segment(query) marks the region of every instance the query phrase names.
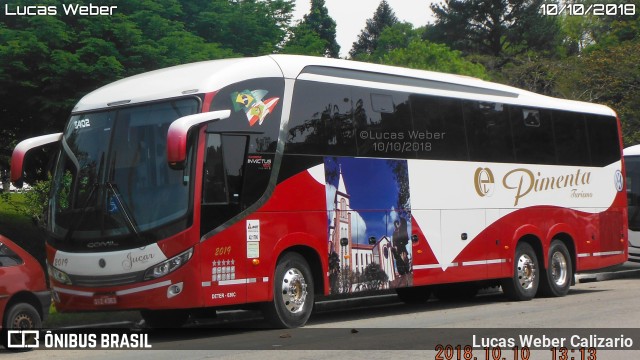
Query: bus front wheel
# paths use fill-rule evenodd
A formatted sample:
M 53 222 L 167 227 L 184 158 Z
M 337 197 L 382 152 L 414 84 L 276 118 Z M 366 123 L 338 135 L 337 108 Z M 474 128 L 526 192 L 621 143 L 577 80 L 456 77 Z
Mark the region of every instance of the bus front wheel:
M 536 254 L 533 248 L 527 243 L 522 242 L 517 245 L 514 260 L 514 274 L 512 278 L 506 279 L 502 282 L 502 289 L 506 296 L 512 300 L 521 301 L 531 300 L 536 295 L 540 279 L 540 271 Z
M 540 284 L 540 288 L 542 295 L 552 297 L 558 297 L 565 296 L 568 292 L 571 285 L 571 280 L 573 275 L 571 258 L 568 250 L 564 243 L 558 240 L 554 240 L 551 244 L 549 250 L 547 267 Z
M 290 328 L 301 327 L 306 323 L 312 312 L 314 301 L 314 285 L 311 271 L 306 260 L 300 255 L 296 253 L 290 252 L 283 255 L 276 266 L 274 280 L 274 293 L 273 300 L 264 304 L 262 309 L 265 317 L 272 325 L 278 328 Z

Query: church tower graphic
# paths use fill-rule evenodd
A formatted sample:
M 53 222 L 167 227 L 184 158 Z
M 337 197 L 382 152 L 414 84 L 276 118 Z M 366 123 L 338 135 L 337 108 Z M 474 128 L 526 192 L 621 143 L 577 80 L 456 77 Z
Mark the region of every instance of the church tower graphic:
M 394 264 L 394 260 L 392 251 L 393 245 L 391 234 L 370 230 L 376 228 L 373 223 L 378 223 L 378 228 L 384 229 L 386 225 L 383 219 L 388 216 L 389 210 L 384 210 L 384 206 L 362 209 L 352 209 L 354 199 L 349 190 L 349 186 L 358 186 L 359 175 L 370 175 L 370 179 L 375 178 L 374 174 L 367 174 L 363 169 L 377 169 L 376 173 L 386 168 L 385 163 L 378 162 L 373 166 L 365 166 L 359 167 L 357 162 L 376 161 L 367 159 L 338 159 L 333 158 L 325 163 L 327 182 L 328 234 L 329 277 L 332 294 L 385 289 L 395 286 L 399 275 Z M 347 177 L 352 183 L 345 182 L 344 169 L 352 172 L 352 177 Z M 373 193 L 366 196 L 377 196 Z
M 331 240 L 332 246 L 332 251 L 339 255 L 341 262 L 347 263 L 351 253 L 352 235 L 352 229 L 350 197 L 347 191 L 342 172 L 342 168 L 340 165 L 339 170 L 339 174 L 338 187 L 335 194 L 334 203 L 334 217 L 332 222 L 330 225 Z

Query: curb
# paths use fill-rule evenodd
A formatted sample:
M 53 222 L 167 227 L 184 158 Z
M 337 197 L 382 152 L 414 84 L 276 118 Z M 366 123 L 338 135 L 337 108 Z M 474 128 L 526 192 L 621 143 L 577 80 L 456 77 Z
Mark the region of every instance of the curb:
M 617 279 L 640 278 L 640 269 L 631 269 L 629 270 L 623 270 L 607 272 L 597 273 L 576 274 L 576 283 L 584 283 L 602 281 L 613 280 Z

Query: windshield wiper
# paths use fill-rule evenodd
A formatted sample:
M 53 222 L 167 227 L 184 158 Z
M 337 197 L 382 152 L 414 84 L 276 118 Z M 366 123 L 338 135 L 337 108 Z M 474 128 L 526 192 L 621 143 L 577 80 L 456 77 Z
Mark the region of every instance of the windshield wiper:
M 140 235 L 137 224 L 126 204 L 122 201 L 120 193 L 118 190 L 117 185 L 110 181 L 107 181 L 106 184 L 107 189 L 113 193 L 113 199 L 115 199 L 117 207 L 121 210 L 127 226 L 132 233 L 136 236 L 136 238 L 140 239 Z

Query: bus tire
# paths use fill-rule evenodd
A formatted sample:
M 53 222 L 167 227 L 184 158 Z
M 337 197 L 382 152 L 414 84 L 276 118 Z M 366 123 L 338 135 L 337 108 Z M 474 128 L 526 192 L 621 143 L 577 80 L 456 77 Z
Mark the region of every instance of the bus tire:
M 403 302 L 409 304 L 418 304 L 427 302 L 431 295 L 431 288 L 426 286 L 416 286 L 414 287 L 404 287 L 395 289 L 399 299 Z
M 169 310 L 141 310 L 140 313 L 145 322 L 146 326 L 156 329 L 159 328 L 178 328 L 183 326 L 187 321 L 190 315 L 188 311 L 183 309 L 171 309 Z
M 501 285 L 504 293 L 510 299 L 517 301 L 525 301 L 530 300 L 536 296 L 540 278 L 540 271 L 536 254 L 532 247 L 527 243 L 522 242 L 517 245 L 514 260 L 514 274 L 512 278 L 503 280 Z
M 573 274 L 571 258 L 568 250 L 564 243 L 558 240 L 553 240 L 549 248 L 548 257 L 548 261 L 545 272 L 543 272 L 543 277 L 540 283 L 540 288 L 542 296 L 555 297 L 561 297 L 566 295 L 570 288 Z
M 262 311 L 266 320 L 270 322 L 275 328 L 294 328 L 304 326 L 311 315 L 314 303 L 314 286 L 312 274 L 307 262 L 299 253 L 289 252 L 284 254 L 278 262 L 275 270 L 273 300 L 262 305 Z

